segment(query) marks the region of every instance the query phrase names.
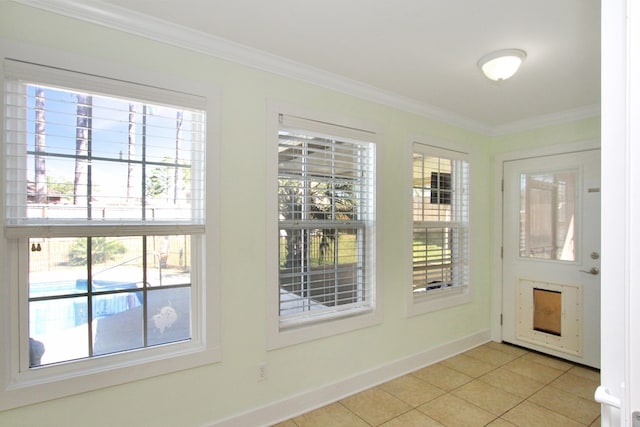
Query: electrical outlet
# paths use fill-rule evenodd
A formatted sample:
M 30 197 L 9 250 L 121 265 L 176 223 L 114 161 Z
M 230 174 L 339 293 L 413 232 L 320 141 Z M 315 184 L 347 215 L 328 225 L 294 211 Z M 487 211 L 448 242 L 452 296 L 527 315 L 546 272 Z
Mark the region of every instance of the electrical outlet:
M 262 362 L 258 364 L 257 378 L 258 382 L 265 381 L 267 377 L 267 364 L 266 362 Z

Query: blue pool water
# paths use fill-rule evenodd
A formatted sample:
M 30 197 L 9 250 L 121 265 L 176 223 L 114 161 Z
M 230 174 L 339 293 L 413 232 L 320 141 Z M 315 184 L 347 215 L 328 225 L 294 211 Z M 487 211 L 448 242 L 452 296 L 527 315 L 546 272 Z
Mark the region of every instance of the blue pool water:
M 30 334 L 35 336 L 79 326 L 88 322 L 88 312 L 87 279 L 78 279 L 74 281 L 34 283 L 30 287 L 30 299 L 57 296 L 62 298 L 35 301 L 31 301 L 29 306 Z M 92 302 L 93 318 L 110 316 L 130 309 L 140 305 L 142 301 L 142 292 L 129 290 L 139 289 L 136 283 L 130 282 L 99 280 L 93 280 L 92 285 L 92 292 L 116 292 L 92 296 Z

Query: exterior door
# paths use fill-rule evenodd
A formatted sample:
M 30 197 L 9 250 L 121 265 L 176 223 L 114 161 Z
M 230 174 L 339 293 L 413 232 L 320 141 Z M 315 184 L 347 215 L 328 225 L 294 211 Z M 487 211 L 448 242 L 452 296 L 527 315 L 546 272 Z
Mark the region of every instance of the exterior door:
M 503 300 L 502 314 L 503 340 L 593 367 L 600 367 L 600 149 L 575 152 L 508 161 L 503 162 L 504 193 L 503 198 Z
M 640 425 L 640 299 L 640 169 L 637 164 L 640 157 L 640 89 L 638 84 L 640 73 L 640 2 L 632 0 L 608 0 L 602 2 L 602 115 L 603 185 L 604 189 L 602 218 L 604 259 L 603 264 L 602 340 L 601 354 L 602 358 L 601 385 L 596 392 L 596 400 L 602 404 L 601 423 L 603 427 L 628 427 Z

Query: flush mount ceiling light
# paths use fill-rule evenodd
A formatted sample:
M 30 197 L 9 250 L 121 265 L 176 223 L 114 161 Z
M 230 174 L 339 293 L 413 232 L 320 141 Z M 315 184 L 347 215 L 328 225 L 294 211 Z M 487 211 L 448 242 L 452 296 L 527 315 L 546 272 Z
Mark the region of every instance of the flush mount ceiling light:
M 518 49 L 505 49 L 490 53 L 484 56 L 478 61 L 478 65 L 486 77 L 494 81 L 500 81 L 505 80 L 511 77 L 515 74 L 526 57 L 526 53 L 522 50 Z

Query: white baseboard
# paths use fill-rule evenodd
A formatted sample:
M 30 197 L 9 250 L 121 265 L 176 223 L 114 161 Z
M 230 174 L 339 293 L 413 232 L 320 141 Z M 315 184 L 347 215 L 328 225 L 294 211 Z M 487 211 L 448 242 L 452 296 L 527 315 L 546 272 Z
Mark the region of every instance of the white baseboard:
M 490 330 L 485 330 L 384 365 L 322 387 L 276 402 L 209 424 L 208 427 L 265 426 L 272 425 L 318 408 L 364 390 L 378 385 L 460 353 L 490 341 Z

